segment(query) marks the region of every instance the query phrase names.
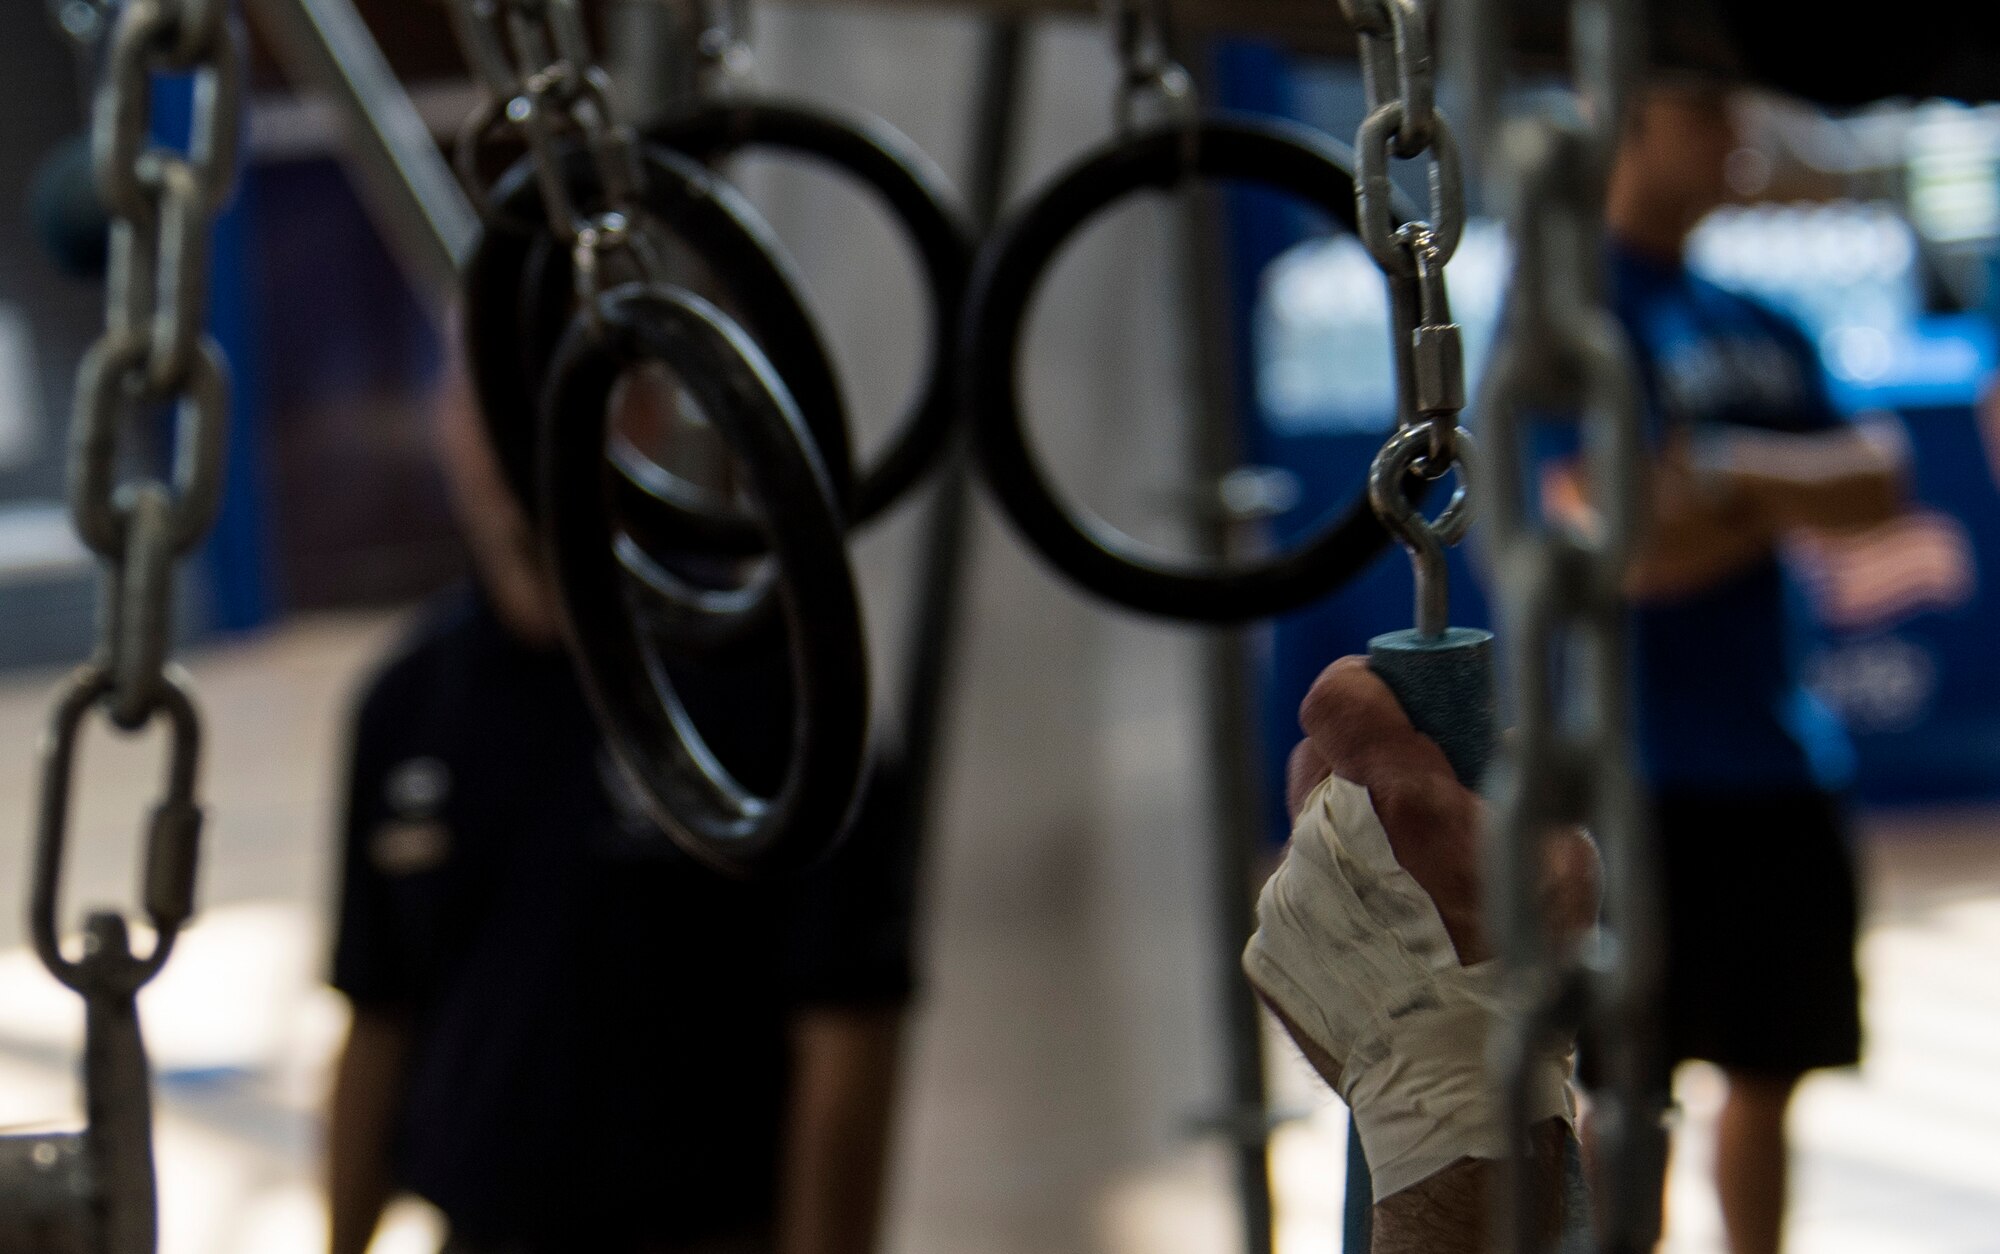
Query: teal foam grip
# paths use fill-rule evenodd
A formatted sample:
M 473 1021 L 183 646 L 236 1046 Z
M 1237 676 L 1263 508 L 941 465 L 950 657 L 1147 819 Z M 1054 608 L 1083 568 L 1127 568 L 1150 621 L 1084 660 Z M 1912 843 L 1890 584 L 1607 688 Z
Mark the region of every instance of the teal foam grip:
M 1493 633 L 1484 630 L 1452 627 L 1436 638 L 1427 638 L 1410 629 L 1377 636 L 1369 642 L 1369 667 L 1389 685 L 1417 729 L 1440 745 L 1458 778 L 1470 788 L 1479 788 L 1496 749 L 1498 731 L 1493 666 Z

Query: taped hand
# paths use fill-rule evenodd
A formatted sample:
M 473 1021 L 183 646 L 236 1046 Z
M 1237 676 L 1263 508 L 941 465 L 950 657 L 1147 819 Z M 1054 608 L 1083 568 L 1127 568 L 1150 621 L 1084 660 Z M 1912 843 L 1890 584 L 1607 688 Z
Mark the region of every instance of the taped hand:
M 1314 1066 L 1353 1108 L 1380 1199 L 1465 1159 L 1500 1157 L 1508 1145 L 1486 1068 L 1486 1038 L 1500 1011 L 1496 969 L 1481 916 L 1482 800 L 1458 782 L 1439 747 L 1415 730 L 1390 691 L 1359 658 L 1345 658 L 1324 671 L 1301 708 L 1306 739 L 1291 758 L 1290 791 L 1295 823 L 1289 854 L 1260 899 L 1258 932 L 1244 955 L 1245 971 Z M 1598 891 L 1597 851 L 1582 832 L 1554 832 L 1547 843 L 1543 892 L 1545 915 L 1564 943 L 1573 943 L 1595 919 Z M 1571 1117 L 1566 1047 L 1544 1059 L 1533 1117 Z

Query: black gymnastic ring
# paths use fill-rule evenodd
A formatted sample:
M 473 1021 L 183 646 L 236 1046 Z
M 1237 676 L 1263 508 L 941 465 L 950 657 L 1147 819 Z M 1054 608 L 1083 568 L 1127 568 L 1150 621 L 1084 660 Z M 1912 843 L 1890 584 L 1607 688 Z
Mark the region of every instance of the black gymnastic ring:
M 799 870 L 823 856 L 842 836 L 860 789 L 868 742 L 869 696 L 866 646 L 840 512 L 823 466 L 783 383 L 755 343 L 713 306 L 684 290 L 635 283 L 606 294 L 577 318 L 557 350 L 543 407 L 541 535 L 562 602 L 568 643 L 609 746 L 664 830 L 696 858 L 733 873 Z M 700 402 L 741 463 L 768 537 L 798 700 L 786 779 L 773 798 L 753 797 L 721 766 L 678 701 L 656 645 L 631 600 L 633 580 L 645 578 L 649 561 L 620 553 L 614 485 L 621 477 L 605 456 L 611 393 L 624 371 L 649 360 L 667 364 Z
M 536 508 L 535 436 L 549 362 L 575 310 L 573 261 L 548 232 L 533 162 L 525 157 L 493 184 L 490 213 L 466 270 L 464 281 L 467 361 L 478 404 L 509 483 L 527 510 Z M 738 191 L 699 164 L 666 149 L 646 144 L 640 148 L 641 199 L 649 216 L 707 263 L 797 402 L 845 510 L 854 491 L 846 408 L 829 351 L 801 295 L 802 282 L 773 234 Z M 740 527 L 712 526 L 707 515 L 688 511 L 664 474 L 646 475 L 643 458 L 617 459 L 628 472 L 619 487 L 620 512 L 630 532 L 655 554 L 680 550 L 742 556 L 764 551 L 761 530 L 745 536 Z M 568 154 L 572 186 L 586 203 L 595 190 L 595 177 L 586 154 Z
M 1151 552 L 1101 520 L 1069 508 L 1046 478 L 1028 442 L 1018 380 L 1025 323 L 1036 291 L 1065 243 L 1104 208 L 1135 191 L 1172 189 L 1193 175 L 1262 185 L 1296 196 L 1352 232 L 1356 224 L 1352 158 L 1342 146 L 1309 128 L 1278 120 L 1243 115 L 1207 114 L 1192 129 L 1178 123 L 1144 130 L 1088 154 L 1059 176 L 985 245 L 976 267 L 964 331 L 965 394 L 984 477 L 1017 528 L 1042 556 L 1084 588 L 1131 609 L 1183 620 L 1230 623 L 1282 614 L 1321 598 L 1355 575 L 1386 546 L 1389 537 L 1372 510 L 1365 490 L 1302 545 L 1250 563 L 1177 561 Z M 1399 199 L 1397 213 L 1409 217 L 1407 203 Z
M 932 309 L 927 364 L 911 403 L 875 463 L 859 469 L 850 517 L 852 526 L 867 523 L 894 505 L 939 462 L 958 419 L 960 402 L 956 385 L 959 326 L 974 253 L 974 234 L 944 173 L 904 135 L 878 119 L 844 117 L 804 103 L 762 99 L 715 102 L 687 116 L 647 130 L 647 139 L 708 163 L 753 149 L 769 149 L 814 160 L 874 193 L 908 238 L 917 255 Z

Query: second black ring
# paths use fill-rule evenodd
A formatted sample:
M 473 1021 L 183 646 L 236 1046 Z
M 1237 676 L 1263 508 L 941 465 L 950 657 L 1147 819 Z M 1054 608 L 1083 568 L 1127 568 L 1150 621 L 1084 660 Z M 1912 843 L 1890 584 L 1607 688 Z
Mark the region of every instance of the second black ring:
M 488 431 L 510 485 L 526 509 L 537 505 L 534 457 L 539 400 L 551 359 L 575 309 L 574 274 L 569 252 L 548 233 L 532 161 L 526 157 L 494 185 L 494 210 L 466 272 L 464 317 L 469 369 Z M 851 508 L 853 483 L 846 409 L 830 354 L 800 295 L 801 281 L 770 230 L 736 189 L 686 156 L 655 146 L 640 147 L 643 210 L 712 269 L 733 307 L 794 396 L 844 509 Z M 623 473 L 619 487 L 621 515 L 632 536 L 650 550 L 752 555 L 765 549 L 761 526 L 736 517 L 715 517 L 688 508 L 687 492 L 635 450 L 614 444 L 610 454 Z M 575 185 L 593 195 L 594 179 L 585 153 L 570 155 Z
M 557 353 L 543 407 L 541 529 L 547 557 L 556 577 L 569 643 L 608 744 L 665 831 L 690 852 L 719 869 L 736 872 L 803 869 L 841 838 L 862 783 L 869 723 L 867 649 L 840 515 L 824 468 L 781 381 L 757 346 L 721 312 L 688 292 L 652 285 L 631 285 L 601 296 L 594 309 L 579 315 Z M 721 764 L 676 694 L 661 641 L 649 631 L 641 600 L 671 574 L 621 544 L 613 488 L 620 475 L 605 456 L 611 398 L 619 380 L 632 367 L 651 362 L 666 364 L 701 404 L 740 461 L 768 535 L 797 701 L 786 776 L 769 797 L 752 794 Z
M 1344 508 L 1330 512 L 1303 543 L 1268 557 L 1238 562 L 1179 560 L 1151 549 L 1064 501 L 1043 471 L 1029 443 L 1019 378 L 1026 321 L 1038 289 L 1064 245 L 1108 206 L 1136 192 L 1173 190 L 1189 179 L 1232 180 L 1284 192 L 1319 210 L 1351 233 L 1357 225 L 1352 157 L 1335 141 L 1299 124 L 1245 115 L 1209 114 L 1193 124 L 1175 123 L 1142 130 L 1086 156 L 1057 178 L 987 245 L 976 269 L 964 331 L 965 395 L 986 480 L 1016 526 L 1048 562 L 1093 593 L 1135 610 L 1183 620 L 1228 623 L 1268 617 L 1303 607 L 1346 582 L 1384 549 L 1389 538 L 1362 490 Z
M 856 525 L 867 523 L 893 505 L 935 464 L 948 445 L 960 403 L 955 387 L 958 327 L 973 257 L 973 233 L 942 171 L 904 135 L 877 119 L 844 117 L 808 104 L 761 99 L 718 102 L 648 131 L 647 139 L 707 162 L 758 148 L 803 156 L 853 180 L 876 195 L 905 233 L 917 256 L 932 309 L 927 362 L 909 406 L 879 457 L 859 471 L 849 520 Z

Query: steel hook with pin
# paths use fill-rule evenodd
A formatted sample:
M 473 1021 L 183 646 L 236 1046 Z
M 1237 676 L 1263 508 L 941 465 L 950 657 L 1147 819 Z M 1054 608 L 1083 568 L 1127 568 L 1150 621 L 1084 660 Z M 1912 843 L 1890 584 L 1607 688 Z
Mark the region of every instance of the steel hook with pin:
M 1486 630 L 1449 626 L 1449 584 L 1445 548 L 1462 540 L 1473 518 L 1470 503 L 1462 484 L 1436 520 L 1426 519 L 1404 493 L 1407 480 L 1427 458 L 1433 441 L 1430 423 L 1400 429 L 1384 446 L 1370 470 L 1370 497 L 1383 526 L 1409 550 L 1415 575 L 1415 627 L 1374 637 L 1369 643 L 1370 666 L 1393 690 L 1417 729 L 1437 742 L 1461 780 L 1475 788 L 1482 779 L 1496 743 L 1497 712 L 1492 662 L 1493 634 Z M 1476 451 L 1471 438 L 1461 429 L 1450 442 L 1460 478 L 1469 477 Z

